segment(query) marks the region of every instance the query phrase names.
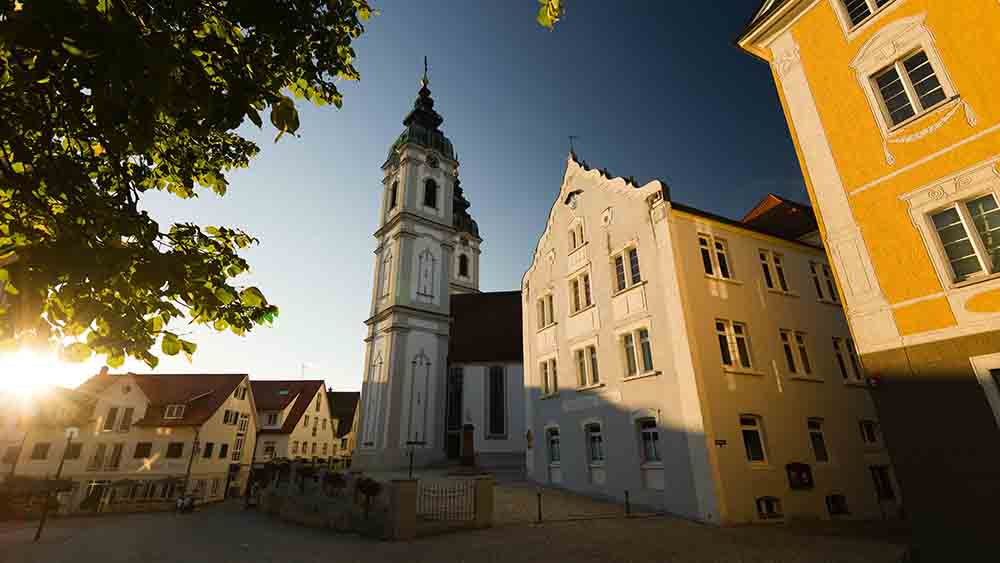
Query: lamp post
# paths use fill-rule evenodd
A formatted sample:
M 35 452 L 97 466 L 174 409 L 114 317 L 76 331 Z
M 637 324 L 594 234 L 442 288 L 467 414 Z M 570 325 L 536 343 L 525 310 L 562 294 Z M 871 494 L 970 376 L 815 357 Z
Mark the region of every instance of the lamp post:
M 66 437 L 67 439 L 54 480 L 58 482 L 62 471 L 68 450 L 71 445 L 72 441 L 79 433 L 79 429 L 75 427 L 68 427 L 66 430 Z M 39 540 L 46 521 L 52 494 L 51 492 L 46 492 L 44 504 L 43 503 L 41 518 L 33 540 L 35 543 Z

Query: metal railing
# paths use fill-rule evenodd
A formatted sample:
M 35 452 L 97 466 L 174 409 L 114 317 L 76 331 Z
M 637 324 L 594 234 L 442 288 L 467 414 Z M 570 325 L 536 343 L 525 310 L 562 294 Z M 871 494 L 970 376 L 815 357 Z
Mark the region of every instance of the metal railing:
M 417 517 L 427 520 L 446 521 L 472 521 L 475 517 L 475 480 L 455 480 L 453 481 L 425 482 L 421 481 L 418 486 L 417 497 Z

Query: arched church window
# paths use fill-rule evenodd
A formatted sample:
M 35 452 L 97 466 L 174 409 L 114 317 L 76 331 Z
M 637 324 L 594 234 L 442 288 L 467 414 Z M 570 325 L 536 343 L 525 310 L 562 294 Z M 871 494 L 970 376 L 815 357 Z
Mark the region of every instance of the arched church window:
M 424 192 L 424 206 L 437 209 L 438 189 L 438 184 L 432 179 L 428 179 L 425 181 Z
M 458 268 L 459 272 L 459 276 L 464 277 L 469 277 L 469 261 L 467 255 L 461 254 L 459 257 L 459 266 Z
M 397 206 L 398 188 L 398 181 L 394 181 L 390 187 L 388 207 L 389 209 L 393 209 Z

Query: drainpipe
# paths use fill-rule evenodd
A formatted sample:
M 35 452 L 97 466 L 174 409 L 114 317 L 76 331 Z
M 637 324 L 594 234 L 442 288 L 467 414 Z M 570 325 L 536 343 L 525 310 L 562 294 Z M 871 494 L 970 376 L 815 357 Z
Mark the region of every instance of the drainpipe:
M 188 493 L 190 479 L 193 462 L 195 456 L 199 445 L 200 427 L 195 427 L 195 438 L 191 450 L 187 467 L 184 484 L 184 494 L 187 495 Z

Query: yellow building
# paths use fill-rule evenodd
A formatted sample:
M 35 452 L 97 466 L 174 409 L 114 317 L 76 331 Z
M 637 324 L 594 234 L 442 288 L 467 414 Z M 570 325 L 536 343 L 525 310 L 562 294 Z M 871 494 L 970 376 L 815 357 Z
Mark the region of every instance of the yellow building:
M 986 532 L 1000 496 L 1000 229 L 1000 57 L 1000 2 L 993 0 L 767 0 L 737 42 L 740 47 L 769 63 L 848 315 L 866 369 L 875 384 L 874 394 L 908 511 L 918 523 L 936 526 L 959 522 L 965 530 Z

